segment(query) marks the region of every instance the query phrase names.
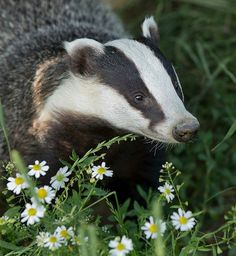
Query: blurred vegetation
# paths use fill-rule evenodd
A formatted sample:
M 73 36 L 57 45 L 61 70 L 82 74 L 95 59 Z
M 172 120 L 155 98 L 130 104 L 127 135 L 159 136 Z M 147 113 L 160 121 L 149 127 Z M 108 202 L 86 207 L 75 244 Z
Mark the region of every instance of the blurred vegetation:
M 236 203 L 236 137 L 234 133 L 236 124 L 236 69 L 236 0 L 181 0 L 177 1 L 165 0 L 127 0 L 125 1 L 110 1 L 128 29 L 133 35 L 138 36 L 140 32 L 140 25 L 146 15 L 154 15 L 160 28 L 160 48 L 173 63 L 176 69 L 184 90 L 186 107 L 197 116 L 201 124 L 201 129 L 198 140 L 192 144 L 175 147 L 169 155 L 169 160 L 174 162 L 181 170 L 185 170 L 183 179 L 188 188 L 183 194 L 194 210 L 205 208 L 204 222 L 204 228 L 209 229 L 220 224 L 219 221 L 225 212 L 231 205 Z M 224 137 L 233 124 L 230 137 L 214 150 L 213 149 Z

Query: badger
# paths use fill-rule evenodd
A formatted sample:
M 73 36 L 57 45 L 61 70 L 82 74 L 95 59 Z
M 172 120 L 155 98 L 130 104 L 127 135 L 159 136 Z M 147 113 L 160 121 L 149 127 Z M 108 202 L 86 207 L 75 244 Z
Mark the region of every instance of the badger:
M 19 151 L 27 165 L 37 160 L 47 162 L 50 167 L 50 176 L 54 176 L 61 164 L 60 159 L 68 161 L 73 149 L 81 156 L 102 141 L 129 133 L 140 135 L 137 140 L 112 146 L 104 159 L 114 172 L 114 176 L 105 187 L 116 191 L 121 199 L 135 196 L 137 183 L 145 188 L 157 186 L 158 172 L 164 158 L 161 149 L 156 155 L 151 152 L 152 145 L 148 144 L 144 138 L 163 143 L 172 144 L 191 141 L 199 127 L 199 121 L 184 107 L 184 97 L 180 82 L 173 66 L 162 53 L 159 47 L 159 29 L 153 17 L 146 18 L 141 25 L 141 35 L 137 38 L 132 38 L 125 31 L 120 21 L 108 6 L 96 0 L 50 0 L 46 1 L 28 0 L 21 1 L 13 0 L 1 0 L 0 5 L 0 95 L 5 114 L 6 123 L 11 147 Z M 0 138 L 0 159 L 5 161 L 8 157 L 7 146 L 2 132 Z M 48 175 L 42 177 L 41 183 L 48 183 Z

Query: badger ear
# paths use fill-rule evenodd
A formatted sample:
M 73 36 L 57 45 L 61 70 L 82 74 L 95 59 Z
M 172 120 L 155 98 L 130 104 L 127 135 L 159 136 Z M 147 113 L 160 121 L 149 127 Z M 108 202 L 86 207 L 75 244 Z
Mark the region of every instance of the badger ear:
M 69 58 L 69 66 L 71 71 L 76 74 L 85 75 L 93 75 L 96 63 L 96 60 L 98 56 L 104 53 L 104 45 L 95 40 L 86 38 L 80 38 L 82 39 L 77 39 L 71 42 L 64 42 L 64 46 L 66 51 L 67 51 Z
M 149 38 L 155 43 L 158 44 L 159 42 L 159 31 L 158 26 L 152 15 L 151 17 L 147 17 L 142 24 L 142 33 L 144 37 Z

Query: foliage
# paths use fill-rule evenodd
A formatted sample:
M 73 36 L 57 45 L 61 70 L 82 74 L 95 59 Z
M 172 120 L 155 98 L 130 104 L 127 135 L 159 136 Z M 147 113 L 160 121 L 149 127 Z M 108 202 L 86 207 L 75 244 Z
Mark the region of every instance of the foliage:
M 21 215 L 26 203 L 30 202 L 30 198 L 35 195 L 34 188 L 37 181 L 30 178 L 17 152 L 12 152 L 12 158 L 15 164 L 9 164 L 7 171 L 10 176 L 16 167 L 22 174 L 27 176 L 27 181 L 31 184 L 29 188 L 23 190 L 20 195 L 13 196 L 11 192 L 4 190 L 11 208 L 0 219 L 0 255 L 63 255 L 67 254 L 87 256 L 94 255 L 109 255 L 109 242 L 119 236 L 126 236 L 133 240 L 133 249 L 129 255 L 155 255 L 159 256 L 168 255 L 203 255 L 207 253 L 219 254 L 226 248 L 236 246 L 236 205 L 231 209 L 225 217 L 224 223 L 213 231 L 206 233 L 202 232 L 202 226 L 201 217 L 206 213 L 202 211 L 195 212 L 193 216 L 197 221 L 196 227 L 187 231 L 177 231 L 171 220 L 171 213 L 175 212 L 180 208 L 186 211 L 190 208 L 188 202 L 181 199 L 181 191 L 185 188 L 182 179 L 182 173 L 170 163 L 166 163 L 161 171 L 160 184 L 167 183 L 172 187 L 175 198 L 172 202 L 167 203 L 166 194 L 150 190 L 145 192 L 141 187 L 137 187 L 137 191 L 145 201 L 147 208 L 136 201 L 128 200 L 122 204 L 119 203 L 115 192 L 106 191 L 101 187 L 100 180 L 91 180 L 91 167 L 104 157 L 104 153 L 100 155 L 99 151 L 104 148 L 108 148 L 114 143 L 127 140 L 134 140 L 134 136 L 129 135 L 122 137 L 118 137 L 107 142 L 103 142 L 80 158 L 73 152 L 71 158 L 75 163 L 68 168 L 73 171 L 73 175 L 66 186 L 56 197 L 52 204 L 45 204 L 46 212 L 40 222 L 29 225 L 22 223 Z M 57 249 L 51 250 L 38 242 L 37 237 L 41 232 L 53 233 L 59 226 L 72 227 L 74 234 Z M 166 224 L 167 228 L 162 237 L 158 231 L 161 227 L 157 226 L 157 239 L 148 239 L 141 230 L 150 215 L 157 220 L 162 219 Z M 104 225 L 104 219 L 96 215 L 96 208 L 102 201 L 104 210 L 105 204 L 110 213 L 108 224 Z M 71 241 L 75 235 L 78 239 L 76 245 Z

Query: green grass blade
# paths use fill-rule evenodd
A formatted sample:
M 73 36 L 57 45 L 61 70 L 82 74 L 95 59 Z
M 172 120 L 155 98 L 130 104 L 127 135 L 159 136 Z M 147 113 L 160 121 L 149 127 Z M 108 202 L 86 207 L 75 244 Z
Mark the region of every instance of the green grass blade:
M 231 137 L 233 136 L 233 135 L 236 131 L 236 118 L 233 123 L 225 136 L 222 141 L 213 148 L 212 151 L 214 151 L 220 147 L 223 143 Z
M 11 158 L 11 153 L 10 155 L 11 149 L 8 137 L 6 126 L 4 118 L 4 114 L 3 107 L 0 99 L 0 125 L 4 135 L 7 145 L 9 155 Z
M 8 249 L 14 251 L 19 251 L 23 249 L 24 249 L 24 247 L 20 247 L 8 242 L 1 240 L 0 241 L 0 248 Z

